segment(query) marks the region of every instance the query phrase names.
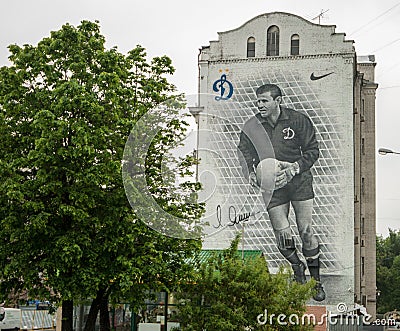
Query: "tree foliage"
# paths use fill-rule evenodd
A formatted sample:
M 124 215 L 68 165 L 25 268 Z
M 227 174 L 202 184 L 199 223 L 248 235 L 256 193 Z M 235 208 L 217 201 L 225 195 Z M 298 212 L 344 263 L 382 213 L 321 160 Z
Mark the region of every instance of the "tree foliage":
M 107 49 L 98 22 L 83 21 L 78 27 L 66 24 L 36 45 L 9 46 L 11 65 L 0 68 L 0 209 L 0 295 L 7 300 L 9 293 L 18 294 L 28 289 L 30 297 L 45 298 L 69 304 L 90 298 L 109 301 L 128 300 L 139 306 L 147 290 L 171 287 L 186 271 L 183 261 L 200 247 L 197 240 L 179 240 L 163 236 L 147 227 L 133 211 L 126 198 L 121 172 L 121 162 L 126 141 L 133 126 L 149 109 L 170 98 L 175 89 L 165 77 L 175 72 L 168 57 L 156 57 L 148 62 L 144 48 L 138 46 L 124 55 L 115 48 Z M 145 172 L 153 195 L 168 212 L 183 215 L 189 220 L 195 220 L 201 211 L 200 206 L 194 203 L 187 206 L 184 200 L 199 187 L 195 184 L 176 184 L 179 194 L 159 195 L 156 187 L 163 185 L 162 166 L 153 161 L 165 154 L 166 146 L 175 145 L 184 132 L 186 123 L 182 120 L 175 120 L 167 125 L 154 140 L 148 154 Z M 186 158 L 177 165 L 176 173 L 183 176 L 189 173 L 193 158 Z M 176 109 L 182 106 L 180 98 L 175 97 Z
M 377 288 L 379 294 L 377 304 L 377 310 L 379 313 L 383 313 L 400 309 L 400 231 L 389 230 L 389 236 L 385 238 L 378 236 L 377 241 Z
M 244 330 L 248 328 L 252 330 L 287 330 L 288 325 L 279 325 L 275 317 L 272 324 L 263 324 L 265 308 L 269 317 L 273 314 L 277 316 L 282 313 L 288 316 L 295 314 L 300 317 L 304 313 L 306 301 L 311 298 L 313 282 L 303 285 L 294 282 L 290 273 L 282 269 L 275 275 L 269 273 L 264 257 L 260 257 L 253 260 L 243 260 L 238 249 L 239 236 L 237 236 L 229 248 L 220 254 L 216 254 L 207 261 L 200 264 L 194 274 L 192 281 L 187 283 L 176 297 L 180 299 L 179 316 L 182 329 L 186 331 L 209 330 L 221 331 Z M 310 326 L 298 324 L 300 325 L 290 325 L 290 329 L 297 330 L 306 330 Z M 261 323 L 257 320 L 260 314 L 264 315 L 260 319 Z

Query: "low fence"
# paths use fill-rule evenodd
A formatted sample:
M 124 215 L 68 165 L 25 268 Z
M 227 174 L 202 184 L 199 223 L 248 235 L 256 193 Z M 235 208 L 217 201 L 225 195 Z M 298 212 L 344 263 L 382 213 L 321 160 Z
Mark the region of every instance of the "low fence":
M 56 314 L 49 314 L 48 310 L 21 309 L 21 319 L 20 328 L 24 330 L 41 330 L 56 329 Z

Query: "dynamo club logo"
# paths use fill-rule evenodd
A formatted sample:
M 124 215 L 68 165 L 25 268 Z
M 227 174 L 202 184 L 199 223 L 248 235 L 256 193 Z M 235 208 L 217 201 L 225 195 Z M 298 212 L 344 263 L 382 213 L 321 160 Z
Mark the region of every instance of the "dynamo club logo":
M 231 98 L 233 94 L 233 86 L 231 82 L 227 80 L 226 75 L 227 74 L 222 74 L 219 80 L 216 80 L 213 84 L 213 91 L 215 92 L 219 92 L 219 96 L 216 96 L 215 99 L 217 101 L 223 100 L 227 100 Z

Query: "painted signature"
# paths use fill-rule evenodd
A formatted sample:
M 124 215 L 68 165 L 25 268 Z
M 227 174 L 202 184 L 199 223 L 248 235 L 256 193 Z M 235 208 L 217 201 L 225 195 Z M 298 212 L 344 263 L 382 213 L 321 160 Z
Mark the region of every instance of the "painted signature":
M 228 213 L 228 217 L 229 221 L 228 226 L 233 226 L 237 224 L 243 223 L 249 220 L 249 218 L 256 215 L 260 211 L 254 212 L 249 212 L 245 213 L 237 214 L 236 208 L 233 206 L 229 206 Z M 217 226 L 213 225 L 214 228 L 217 229 L 223 226 L 222 221 L 222 209 L 220 205 L 217 205 L 216 211 L 217 221 Z

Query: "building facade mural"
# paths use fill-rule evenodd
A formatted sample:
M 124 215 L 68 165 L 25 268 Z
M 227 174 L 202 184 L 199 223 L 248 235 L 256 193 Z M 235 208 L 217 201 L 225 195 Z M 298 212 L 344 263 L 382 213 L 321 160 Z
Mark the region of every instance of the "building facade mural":
M 243 249 L 259 249 L 263 251 L 271 271 L 276 272 L 280 266 L 292 266 L 298 281 L 302 281 L 302 270 L 296 270 L 295 265 L 304 270 L 308 280 L 312 276 L 320 280 L 324 293 L 314 298 L 316 303 L 335 306 L 339 303 L 353 304 L 355 299 L 354 258 L 354 212 L 355 182 L 353 109 L 356 57 L 352 42 L 344 41 L 344 34 L 334 34 L 334 26 L 322 26 L 310 23 L 297 16 L 284 13 L 273 13 L 258 16 L 237 29 L 219 34 L 219 40 L 201 49 L 199 60 L 199 104 L 201 111 L 198 116 L 199 135 L 198 148 L 200 162 L 198 174 L 204 188 L 202 199 L 206 204 L 205 223 L 209 224 L 204 242 L 204 248 L 225 248 L 238 230 L 243 232 Z M 262 86 L 277 86 L 281 93 L 277 100 L 271 93 L 256 92 Z M 280 115 L 272 120 L 266 113 L 268 106 L 280 110 Z M 253 153 L 246 153 L 248 141 L 252 142 Z M 277 167 L 265 159 L 279 160 Z

